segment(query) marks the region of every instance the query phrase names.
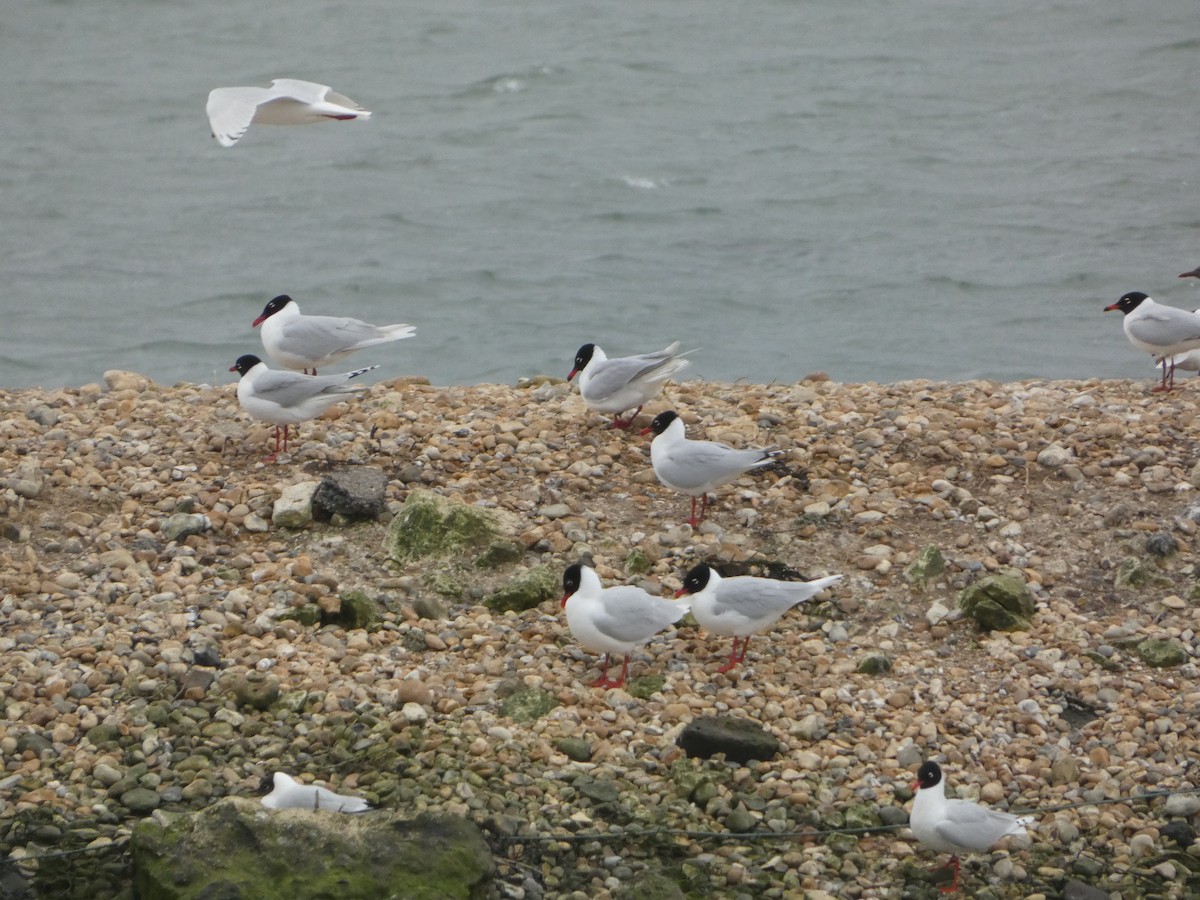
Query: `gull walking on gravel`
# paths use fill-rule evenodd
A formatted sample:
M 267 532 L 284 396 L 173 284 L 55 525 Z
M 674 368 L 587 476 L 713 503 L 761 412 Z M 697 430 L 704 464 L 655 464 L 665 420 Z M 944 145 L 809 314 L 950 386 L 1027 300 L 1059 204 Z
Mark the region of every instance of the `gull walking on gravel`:
M 728 672 L 745 659 L 749 636 L 771 627 L 792 607 L 809 599 L 842 579 L 843 575 L 835 575 L 810 581 L 790 582 L 755 576 L 723 577 L 708 564 L 700 563 L 687 573 L 677 596 L 691 595 L 691 613 L 702 628 L 715 634 L 733 637 L 733 645 L 729 658 L 717 671 Z
M 682 419 L 673 410 L 659 413 L 642 434 L 653 432 L 655 436 L 651 443 L 651 458 L 654 472 L 662 484 L 692 497 L 689 524 L 695 527 L 703 520 L 707 506 L 707 493 L 745 473 L 768 464 L 783 452 L 776 449 L 737 449 L 720 442 L 687 439 Z M 702 502 L 698 518 L 696 511 L 697 498 Z
M 302 314 L 296 302 L 287 295 L 279 295 L 268 302 L 251 327 L 261 326 L 260 334 L 266 354 L 275 364 L 284 368 L 315 375 L 318 369 L 338 363 L 356 351 L 369 347 L 414 336 L 416 327 L 405 324 L 377 326 L 353 318 Z
M 592 343 L 583 344 L 577 352 L 568 382 L 578 373 L 580 393 L 589 409 L 614 416 L 611 428 L 628 429 L 644 406 L 660 392 L 665 382 L 689 366 L 690 361 L 677 353 L 681 344 L 677 341 L 660 351 L 634 356 L 609 359 L 600 347 Z M 619 414 L 631 408 L 635 411 L 626 419 L 622 419 Z
M 569 628 L 574 638 L 588 650 L 605 653 L 601 677 L 590 685 L 596 687 L 619 687 L 625 684 L 628 673 L 629 657 L 635 648 L 683 617 L 689 609 L 689 602 L 675 602 L 654 596 L 635 586 L 618 586 L 603 588 L 597 573 L 590 567 L 577 563 L 567 567 L 563 577 L 564 594 L 562 600 Z M 608 677 L 610 658 L 619 653 L 623 658 L 620 676 L 614 680 Z
M 948 893 L 957 889 L 960 865 L 959 855 L 968 852 L 987 852 L 1005 836 L 1026 834 L 1026 826 L 1034 821 L 1032 817 L 1021 817 L 990 809 L 972 801 L 946 798 L 941 769 L 936 762 L 927 761 L 919 769 L 913 787 L 916 791 L 909 824 L 914 835 L 920 843 L 936 851 L 951 854 L 954 877 L 952 884 L 941 891 Z
M 338 402 L 347 399 L 347 395 L 363 391 L 367 387 L 347 384 L 350 380 L 379 367 L 372 366 L 341 374 L 318 376 L 269 369 L 257 356 L 248 354 L 240 357 L 230 369 L 239 373 L 237 392 L 239 404 L 253 418 L 275 425 L 275 451 L 264 461 L 273 462 L 280 451 L 281 425 L 283 453 L 288 451 L 289 427 L 317 417 Z
M 267 88 L 252 86 L 216 88 L 209 93 L 206 109 L 212 135 L 222 147 L 232 147 L 244 134 L 251 124 L 298 125 L 332 121 L 367 120 L 372 114 L 352 100 L 324 85 L 302 80 L 285 78 L 273 80 Z

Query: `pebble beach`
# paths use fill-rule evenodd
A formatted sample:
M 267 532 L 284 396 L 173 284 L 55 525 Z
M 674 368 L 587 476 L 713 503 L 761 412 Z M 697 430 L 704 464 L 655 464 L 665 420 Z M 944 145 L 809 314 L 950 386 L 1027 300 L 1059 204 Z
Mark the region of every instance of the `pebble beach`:
M 1056 898 L 1073 879 L 1120 898 L 1200 896 L 1200 856 L 1163 830 L 1200 814 L 1197 545 L 1200 515 L 1196 386 L 1151 395 L 1151 380 L 840 384 L 818 373 L 792 384 L 672 383 L 638 420 L 675 408 L 693 437 L 786 450 L 781 463 L 720 490 L 698 529 L 687 524 L 688 499 L 659 485 L 649 464 L 649 435 L 611 430 L 561 378 L 537 377 L 515 385 L 435 386 L 418 377 L 382 382 L 299 429 L 288 456 L 264 465 L 273 430 L 241 413 L 232 384 L 161 386 L 136 373 L 114 371 L 81 388 L 0 392 L 0 849 L 23 879 L 50 896 L 103 896 L 94 885 L 128 891 L 127 835 L 141 817 L 200 809 L 227 795 L 257 796 L 265 774 L 284 769 L 392 809 L 449 811 L 479 823 L 496 852 L 495 897 L 629 898 L 665 879 L 685 896 L 850 898 L 937 897 L 928 869 L 946 859 L 918 846 L 903 826 L 918 763 L 938 758 L 953 794 L 1038 816 L 1028 838 L 963 861 L 963 895 Z M 730 645 L 684 620 L 634 654 L 631 689 L 593 690 L 599 659 L 573 642 L 557 598 L 525 612 L 494 612 L 478 602 L 497 583 L 539 565 L 557 571 L 588 558 L 605 584 L 632 583 L 669 597 L 698 560 L 790 569 L 806 578 L 843 573 L 842 583 L 750 641 L 746 662 L 726 675 L 715 672 Z M 524 554 L 513 565 L 448 596 L 433 565 L 396 566 L 381 550 L 388 522 L 417 488 L 504 513 Z M 388 514 L 370 522 L 318 522 L 293 530 L 271 521 L 275 502 L 288 486 L 345 465 L 373 465 L 386 473 Z M 750 718 L 782 742 L 777 758 L 747 765 L 689 759 L 675 742 L 685 725 L 703 714 Z M 1019 575 L 1037 604 L 1027 631 L 985 632 L 958 612 L 958 595 L 984 575 Z M 281 615 L 354 589 L 376 598 L 386 612 L 377 630 L 306 626 Z M 503 699 L 534 687 L 558 704 L 528 721 L 501 714 Z M 279 700 L 258 710 L 236 687 L 265 678 L 278 682 Z M 184 512 L 204 526 L 171 538 L 165 523 Z M 934 546 L 945 566 L 926 579 L 913 572 Z

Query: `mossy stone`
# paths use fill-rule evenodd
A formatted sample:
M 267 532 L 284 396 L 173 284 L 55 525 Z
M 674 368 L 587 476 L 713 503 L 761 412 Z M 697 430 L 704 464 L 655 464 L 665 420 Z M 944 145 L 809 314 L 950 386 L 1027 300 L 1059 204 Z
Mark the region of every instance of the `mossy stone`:
M 626 689 L 631 696 L 644 700 L 650 699 L 652 695 L 661 691 L 665 682 L 665 677 L 660 675 L 646 675 L 629 680 Z
M 324 616 L 322 620 L 325 624 L 333 624 L 348 630 L 363 629 L 376 630 L 382 622 L 382 615 L 378 604 L 364 592 L 360 590 L 351 590 L 340 595 L 340 607 L 337 613 Z
M 944 572 L 946 565 L 944 556 L 935 545 L 927 545 L 916 558 L 904 571 L 905 576 L 917 590 L 924 590 L 929 582 Z
M 93 727 L 86 732 L 86 737 L 91 743 L 97 747 L 113 742 L 119 741 L 120 736 L 120 729 L 118 725 L 101 723 Z
M 427 558 L 441 558 L 477 551 L 508 535 L 512 528 L 508 519 L 498 511 L 474 506 L 424 490 L 414 490 L 409 495 L 403 507 L 390 524 L 384 540 L 384 548 L 388 558 L 403 565 Z
M 1171 639 L 1147 639 L 1137 645 L 1136 652 L 1143 662 L 1152 667 L 1164 668 L 1181 665 L 1188 661 L 1188 655 L 1185 647 L 1178 641 Z
M 593 748 L 591 743 L 585 739 L 568 737 L 557 739 L 552 746 L 574 761 L 581 762 L 587 762 L 591 760 L 593 753 Z
M 889 658 L 885 655 L 881 653 L 873 653 L 866 656 L 860 660 L 857 667 L 857 671 L 862 674 L 873 675 L 878 675 L 886 673 L 892 669 L 892 664 Z
M 524 573 L 505 586 L 484 599 L 483 605 L 496 612 L 513 611 L 523 611 L 535 608 L 546 600 L 559 596 L 560 586 L 559 576 L 548 567 L 540 566 Z
M 493 569 L 518 562 L 524 553 L 520 545 L 512 541 L 506 540 L 500 540 L 492 543 L 476 558 L 475 565 L 480 568 Z
M 997 574 L 984 577 L 964 590 L 960 596 L 959 606 L 966 614 L 974 619 L 983 630 L 1009 632 L 1029 629 L 1035 608 L 1034 601 L 1025 582 L 1018 576 L 1006 574 Z
M 232 691 L 238 704 L 259 710 L 266 710 L 278 700 L 280 692 L 280 686 L 278 678 L 258 672 L 251 672 L 235 677 L 232 686 Z
M 639 549 L 635 548 L 628 553 L 623 564 L 627 575 L 641 575 L 649 572 L 652 567 L 653 562 L 645 552 Z
M 626 883 L 617 888 L 612 895 L 613 900 L 684 900 L 688 896 L 681 887 L 664 874 L 654 872 L 650 873 L 640 872 L 634 883 Z
M 466 589 L 462 581 L 447 572 L 440 571 L 425 574 L 421 579 L 423 584 L 433 592 L 451 599 L 460 599 Z
M 296 621 L 305 626 L 313 626 L 321 623 L 322 613 L 321 608 L 312 602 L 298 607 L 294 607 L 278 616 L 279 620 L 289 620 Z
M 557 700 L 550 692 L 537 688 L 526 688 L 515 692 L 503 700 L 500 707 L 500 714 L 511 719 L 516 722 L 533 722 L 559 705 Z

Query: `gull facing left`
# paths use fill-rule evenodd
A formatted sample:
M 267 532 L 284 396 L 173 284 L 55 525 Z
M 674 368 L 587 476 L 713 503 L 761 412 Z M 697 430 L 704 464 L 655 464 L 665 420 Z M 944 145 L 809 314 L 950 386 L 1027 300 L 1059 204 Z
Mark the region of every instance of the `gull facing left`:
M 262 805 L 269 809 L 294 809 L 321 810 L 348 813 L 364 812 L 371 808 L 365 799 L 347 795 L 339 795 L 321 786 L 302 784 L 283 772 L 275 772 L 273 776 L 273 790 L 261 799 Z
M 338 363 L 356 351 L 369 347 L 414 336 L 416 327 L 405 324 L 378 326 L 354 318 L 302 314 L 297 303 L 287 295 L 279 295 L 267 303 L 262 312 L 252 323 L 252 327 L 261 326 L 260 336 L 266 353 L 274 363 L 285 368 L 316 375 L 317 369 Z
M 251 124 L 297 125 L 339 120 L 369 119 L 372 114 L 352 100 L 324 85 L 302 80 L 282 78 L 273 80 L 268 88 L 253 86 L 216 88 L 209 93 L 206 108 L 212 135 L 222 147 L 232 147 L 244 134 Z
M 252 417 L 275 425 L 275 452 L 264 461 L 275 461 L 280 450 L 280 426 L 282 426 L 283 452 L 288 452 L 289 427 L 317 417 L 339 401 L 347 399 L 347 395 L 363 391 L 367 386 L 348 385 L 349 380 L 379 367 L 372 366 L 341 374 L 318 376 L 269 369 L 257 356 L 248 354 L 239 357 L 229 371 L 238 371 L 240 378 L 237 390 L 238 403 Z
M 707 506 L 707 493 L 749 471 L 768 464 L 783 452 L 776 449 L 737 449 L 720 442 L 687 439 L 683 422 L 673 410 L 658 415 L 642 433 L 652 432 L 656 435 L 651 444 L 651 459 L 654 472 L 662 484 L 692 497 L 689 522 L 694 528 L 703 520 Z M 702 501 L 699 518 L 696 513 L 697 498 Z
M 936 851 L 950 853 L 954 872 L 953 884 L 941 890 L 947 893 L 957 889 L 960 865 L 959 854 L 970 852 L 987 852 L 1005 836 L 1027 834 L 1025 826 L 1033 822 L 1033 817 L 1020 817 L 1000 811 L 992 810 L 972 801 L 946 798 L 941 769 L 936 762 L 926 761 L 919 769 L 913 787 L 916 792 L 909 823 L 914 836 L 924 845 Z
M 629 656 L 635 648 L 683 617 L 689 609 L 689 602 L 675 602 L 654 596 L 635 586 L 618 586 L 603 588 L 596 572 L 591 567 L 576 563 L 566 568 L 563 578 L 564 593 L 562 601 L 571 633 L 586 649 L 605 653 L 601 677 L 590 685 L 596 687 L 621 687 L 625 682 L 628 674 Z M 608 678 L 609 661 L 613 654 L 621 654 L 623 658 L 621 673 L 617 680 Z
M 1105 307 L 1105 311 L 1119 310 L 1124 314 L 1123 329 L 1128 339 L 1135 347 L 1151 354 L 1163 367 L 1161 386 L 1152 389 L 1156 392 L 1172 390 L 1174 378 L 1174 367 L 1170 360 L 1180 354 L 1200 348 L 1200 315 L 1190 311 L 1157 303 L 1142 291 L 1125 293 L 1117 302 Z
M 676 341 L 662 350 L 636 356 L 609 359 L 600 347 L 592 343 L 583 344 L 577 352 L 568 382 L 578 373 L 580 394 L 589 408 L 597 412 L 613 415 L 612 429 L 628 429 L 644 406 L 660 392 L 665 382 L 689 366 L 691 362 L 678 354 L 680 343 Z M 622 419 L 619 414 L 630 409 L 634 410 L 627 419 Z

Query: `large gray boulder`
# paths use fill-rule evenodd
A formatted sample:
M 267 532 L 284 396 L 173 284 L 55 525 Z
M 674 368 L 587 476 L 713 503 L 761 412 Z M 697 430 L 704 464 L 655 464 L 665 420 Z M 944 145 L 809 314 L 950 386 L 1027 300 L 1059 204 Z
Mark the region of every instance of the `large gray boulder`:
M 134 889 L 139 900 L 279 900 L 379 900 L 384 897 L 411 900 L 474 900 L 488 895 L 494 860 L 477 826 L 462 818 L 426 814 L 410 820 L 392 811 L 374 811 L 358 815 L 293 809 L 270 811 L 251 798 L 226 798 L 203 810 L 178 817 L 167 824 L 148 818 L 134 827 L 130 847 L 134 872 Z

